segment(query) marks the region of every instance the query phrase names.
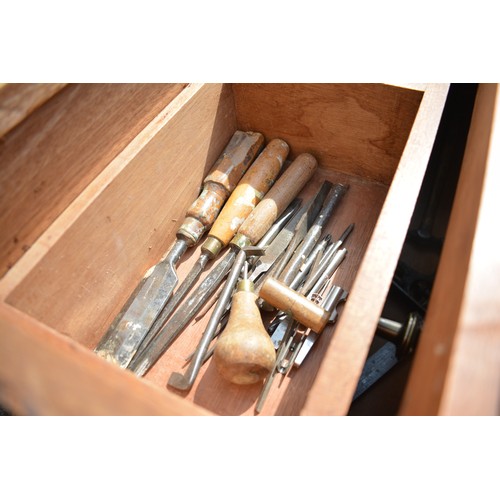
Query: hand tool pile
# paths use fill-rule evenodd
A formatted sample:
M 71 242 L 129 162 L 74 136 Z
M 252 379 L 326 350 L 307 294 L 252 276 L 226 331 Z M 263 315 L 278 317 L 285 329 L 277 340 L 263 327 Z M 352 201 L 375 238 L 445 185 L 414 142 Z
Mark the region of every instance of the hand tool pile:
M 201 194 L 188 211 L 172 248 L 161 261 L 147 272 L 94 351 L 112 362 L 142 377 L 204 308 L 211 315 L 197 348 L 191 355 L 185 373 L 172 373 L 167 385 L 183 391 L 191 388 L 204 362 L 211 357 L 222 377 L 236 384 L 252 384 L 266 380 L 255 411 L 260 411 L 274 379 L 279 372 L 285 377 L 294 366 L 300 366 L 318 336 L 326 326 L 336 320 L 338 304 L 346 299 L 348 293 L 333 283 L 334 274 L 348 253 L 343 246 L 353 227 L 352 223 L 337 239 L 324 232 L 332 214 L 348 190 L 347 185 L 324 182 L 314 197 L 306 204 L 297 196 L 317 170 L 317 159 L 305 152 L 286 164 L 290 146 L 282 139 L 273 139 L 264 148 L 264 137 L 260 133 L 236 131 L 204 182 Z M 200 255 L 185 279 L 178 285 L 176 265 L 188 247 L 196 245 L 208 230 Z M 225 248 L 224 255 L 200 284 L 196 284 L 208 262 L 216 259 Z

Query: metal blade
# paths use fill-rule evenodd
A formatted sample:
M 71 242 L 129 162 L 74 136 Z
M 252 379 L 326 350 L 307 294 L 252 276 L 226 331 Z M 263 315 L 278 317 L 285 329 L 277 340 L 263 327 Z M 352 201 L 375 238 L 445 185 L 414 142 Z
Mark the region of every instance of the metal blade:
M 173 313 L 182 300 L 187 294 L 202 273 L 209 259 L 208 254 L 201 254 L 197 262 L 193 266 L 189 273 L 158 316 L 143 340 L 140 347 L 141 350 L 150 343 Z
M 292 238 L 284 254 L 278 263 L 273 269 L 272 276 L 277 277 L 281 274 L 283 270 L 290 260 L 295 251 L 313 225 L 319 213 L 327 195 L 330 191 L 333 185 L 329 181 L 325 181 L 322 185 L 315 198 L 309 201 L 309 202 L 300 213 L 301 217 L 297 224 Z
M 170 320 L 158 333 L 150 342 L 147 346 L 140 350 L 130 363 L 129 368 L 140 376 L 144 375 L 149 369 L 163 354 L 174 341 L 177 337 L 186 327 L 207 301 L 230 271 L 235 259 L 237 249 L 231 248 L 224 258 L 220 262 L 211 272 L 209 276 L 203 281 L 188 299 L 177 310 Z
M 337 185 L 331 186 L 321 211 L 308 231 L 303 237 L 301 242 L 294 255 L 279 276 L 279 280 L 285 284 L 290 285 L 297 274 L 301 265 L 319 240 L 324 227 L 328 222 L 334 210 L 344 196 L 348 188 L 348 185 L 336 184 Z
M 209 345 L 213 338 L 222 317 L 231 301 L 231 296 L 233 292 L 240 274 L 241 270 L 246 259 L 246 254 L 244 250 L 240 250 L 227 279 L 224 288 L 196 350 L 195 354 L 184 374 L 177 372 L 173 372 L 169 378 L 168 385 L 183 391 L 189 390 L 192 386 L 197 376 L 202 365 Z
M 358 398 L 392 368 L 397 364 L 399 360 L 396 355 L 396 346 L 388 341 L 385 345 L 369 357 L 366 362 L 359 380 L 357 388 L 353 398 L 354 401 Z
M 330 187 L 329 183 L 324 183 L 322 187 L 315 198 L 295 213 L 293 217 L 274 239 L 271 244 L 267 247 L 265 255 L 259 259 L 249 277 L 250 280 L 256 282 L 258 278 L 269 270 L 288 248 L 292 240 L 296 240 L 298 245 L 301 239 L 307 232 L 311 223 L 315 220 Z
M 187 249 L 187 242 L 183 239 L 178 239 L 165 259 L 161 261 L 148 271 L 95 349 L 97 354 L 125 369 L 152 325 L 170 297 L 178 281 L 175 265 Z

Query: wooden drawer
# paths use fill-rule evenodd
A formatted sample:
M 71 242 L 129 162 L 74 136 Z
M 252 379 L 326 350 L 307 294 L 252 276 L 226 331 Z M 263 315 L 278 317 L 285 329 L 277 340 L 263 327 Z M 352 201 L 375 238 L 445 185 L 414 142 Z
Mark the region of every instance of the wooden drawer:
M 261 387 L 238 387 L 221 380 L 210 362 L 205 365 L 190 393 L 183 395 L 167 389 L 166 383 L 172 370 L 183 370 L 185 356 L 195 348 L 209 315 L 188 328 L 143 379 L 123 371 L 95 355 L 92 350 L 148 268 L 168 250 L 186 210 L 196 196 L 202 180 L 235 130 L 261 131 L 268 140 L 279 136 L 291 145 L 290 159 L 308 151 L 319 159 L 320 168 L 301 195 L 309 198 L 325 179 L 350 183 L 349 190 L 327 229 L 337 237 L 351 221 L 356 227 L 346 245 L 348 256 L 336 275 L 336 282 L 350 292 L 337 324 L 325 330 L 302 368 L 272 388 L 262 415 L 346 415 L 382 310 L 431 151 L 449 85 L 317 84 L 247 84 L 69 85 L 5 136 L 0 150 L 2 199 L 0 310 L 0 401 L 18 414 L 82 414 L 251 415 Z M 178 269 L 181 280 L 200 253 L 194 248 L 181 262 Z

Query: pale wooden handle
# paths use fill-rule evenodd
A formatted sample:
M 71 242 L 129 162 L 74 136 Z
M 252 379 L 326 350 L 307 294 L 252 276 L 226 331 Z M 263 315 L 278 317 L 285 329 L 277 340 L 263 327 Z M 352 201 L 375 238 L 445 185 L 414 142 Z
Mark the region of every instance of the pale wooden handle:
M 250 240 L 251 244 L 255 245 L 269 229 L 283 211 L 297 195 L 312 176 L 318 166 L 317 161 L 311 154 L 305 153 L 297 157 L 282 175 L 264 198 L 251 213 L 239 229 L 238 234 L 242 235 Z
M 229 198 L 209 233 L 209 236 L 217 238 L 222 244 L 226 246 L 250 213 L 270 189 L 278 175 L 289 152 L 289 145 L 281 139 L 275 139 L 270 142 L 251 166 Z
M 218 159 L 210 173 L 204 180 L 202 193 L 188 209 L 185 221 L 176 233 L 185 237 L 190 245 L 196 244 L 205 232 L 212 226 L 225 202 L 253 161 L 263 146 L 264 138 L 261 133 L 236 131 L 228 144 Z
M 259 292 L 259 296 L 270 305 L 280 310 L 291 314 L 295 320 L 315 332 L 320 333 L 326 325 L 330 317 L 330 313 L 308 299 L 304 296 L 275 279 L 271 277 L 265 279 Z

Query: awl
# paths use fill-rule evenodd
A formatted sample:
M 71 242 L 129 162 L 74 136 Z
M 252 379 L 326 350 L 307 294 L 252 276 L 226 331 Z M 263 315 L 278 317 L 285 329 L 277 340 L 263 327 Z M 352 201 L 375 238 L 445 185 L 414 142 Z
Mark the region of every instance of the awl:
M 176 264 L 188 248 L 197 244 L 202 236 L 213 224 L 223 205 L 263 146 L 264 138 L 261 133 L 236 131 L 209 174 L 204 180 L 202 192 L 188 210 L 184 221 L 177 232 L 177 238 L 172 248 L 164 258 L 147 272 L 109 328 L 95 349 L 96 353 L 123 368 L 127 366 L 143 339 L 170 297 L 178 281 Z
M 210 260 L 216 258 L 222 249 L 227 246 L 247 217 L 273 185 L 281 170 L 290 148 L 287 143 L 280 139 L 272 139 L 245 174 L 227 201 L 211 229 L 201 249 L 201 254 L 199 258 L 159 315 L 143 341 L 146 345 L 158 332 L 179 304 L 196 282 Z
M 161 356 L 188 324 L 214 292 L 229 272 L 240 249 L 255 245 L 263 236 L 312 176 L 317 167 L 317 161 L 312 155 L 305 153 L 298 156 L 285 171 L 263 199 L 250 214 L 231 241 L 226 255 L 185 302 L 180 306 L 170 320 L 144 350 L 139 351 L 130 364 L 130 368 L 138 375 L 143 375 Z

